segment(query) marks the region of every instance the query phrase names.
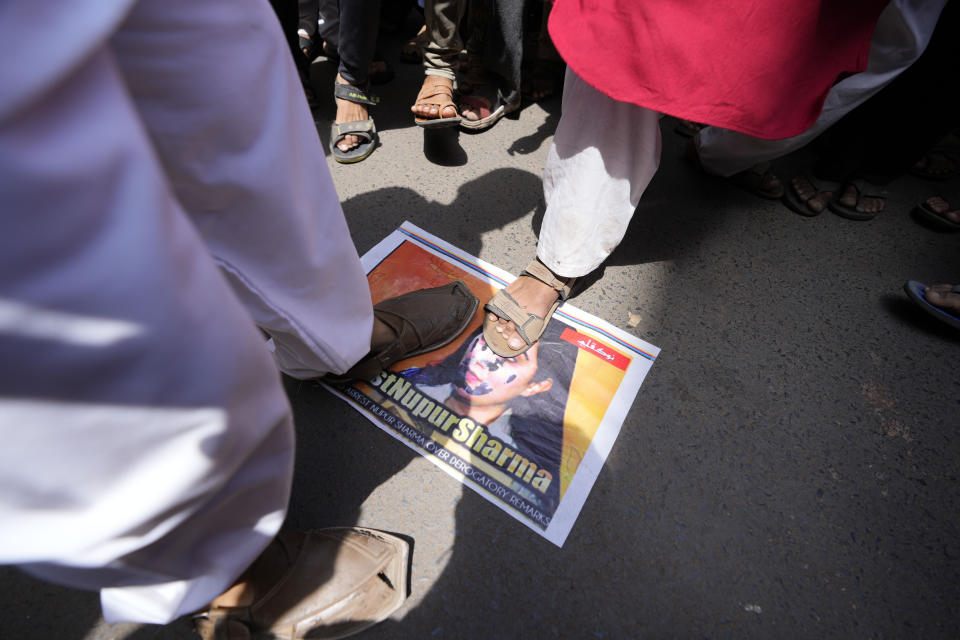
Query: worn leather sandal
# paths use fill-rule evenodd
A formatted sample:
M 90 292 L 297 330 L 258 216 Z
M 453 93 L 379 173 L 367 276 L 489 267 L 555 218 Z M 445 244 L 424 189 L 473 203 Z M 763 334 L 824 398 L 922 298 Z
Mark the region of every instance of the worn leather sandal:
M 215 606 L 194 616 L 194 628 L 203 640 L 245 640 L 253 638 L 344 638 L 380 622 L 401 606 L 407 596 L 408 543 L 401 538 L 371 529 L 355 527 L 325 529 L 307 532 L 293 531 L 281 532 L 260 558 L 269 559 L 269 564 L 258 559 L 241 579 L 246 585 L 244 606 Z
M 432 351 L 448 344 L 463 332 L 473 318 L 479 306 L 479 300 L 460 279 L 443 286 L 415 291 L 382 301 L 373 307 L 375 317 L 386 324 L 394 331 L 396 338 L 390 345 L 376 353 L 369 354 L 345 373 L 341 375 L 332 374 L 323 378 L 326 382 L 343 383 L 355 380 L 371 380 L 392 364 L 400 360 Z
M 504 319 L 513 322 L 516 332 L 526 342 L 524 347 L 514 350 L 508 346 L 506 337 L 501 333 L 496 331 L 496 323 L 484 317 L 483 334 L 486 343 L 496 355 L 507 358 L 515 357 L 525 352 L 542 336 L 551 317 L 558 307 L 569 297 L 575 278 L 559 279 L 544 265 L 536 258 L 521 274 L 532 277 L 557 291 L 558 297 L 544 318 L 528 312 L 505 290 L 498 291 L 486 305 L 485 309 Z
M 438 107 L 438 118 L 421 118 L 415 115 L 415 123 L 419 126 L 425 128 L 439 128 L 456 126 L 462 121 L 453 98 L 453 81 L 445 77 L 433 75 L 426 75 L 422 86 L 416 99 L 415 106 L 424 105 L 434 105 Z M 443 117 L 443 112 L 450 108 L 454 109 L 456 116 Z
M 378 138 L 373 118 L 362 120 L 340 123 L 332 122 L 329 148 L 335 160 L 340 163 L 348 164 L 358 162 L 368 157 L 376 148 Z M 334 96 L 347 101 L 370 106 L 377 106 L 379 99 L 368 92 L 369 82 L 367 87 L 362 87 L 334 82 Z M 353 135 L 362 139 L 357 145 L 346 151 L 340 149 L 336 145 L 348 135 Z

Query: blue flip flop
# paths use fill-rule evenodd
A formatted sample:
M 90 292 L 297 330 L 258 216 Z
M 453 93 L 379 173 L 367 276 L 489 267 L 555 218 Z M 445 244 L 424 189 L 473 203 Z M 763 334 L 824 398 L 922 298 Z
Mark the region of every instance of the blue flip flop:
M 904 290 L 910 299 L 928 313 L 933 316 L 955 328 L 960 329 L 960 318 L 948 312 L 944 309 L 928 302 L 925 297 L 926 285 L 915 281 L 908 281 L 904 286 Z M 960 294 L 960 284 L 952 287 L 949 293 L 955 293 Z

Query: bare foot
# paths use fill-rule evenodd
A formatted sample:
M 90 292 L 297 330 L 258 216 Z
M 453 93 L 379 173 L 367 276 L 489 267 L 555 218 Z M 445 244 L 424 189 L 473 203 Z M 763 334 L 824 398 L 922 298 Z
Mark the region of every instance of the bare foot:
M 929 198 L 925 201 L 927 205 L 933 212 L 947 220 L 954 223 L 960 224 L 960 210 L 950 210 L 950 205 L 948 201 L 942 197 L 938 196 L 934 196 Z
M 934 305 L 954 314 L 960 314 L 960 292 L 954 290 L 954 285 L 946 284 L 938 284 L 927 286 L 923 297 L 931 304 Z
M 548 285 L 530 276 L 521 275 L 504 290 L 510 294 L 525 311 L 540 317 L 545 317 L 558 297 L 558 292 Z M 523 348 L 526 344 L 516 331 L 513 322 L 502 318 L 493 313 L 488 313 L 488 321 L 497 323 L 494 329 L 506 338 L 510 349 L 517 350 Z
M 366 106 L 346 100 L 340 98 L 336 98 L 337 112 L 335 122 L 342 123 L 365 120 L 369 117 Z M 343 152 L 351 150 L 361 142 L 361 138 L 355 135 L 347 135 L 335 145 Z M 344 79 L 338 73 L 336 81 L 341 84 L 351 84 Z
M 791 187 L 796 195 L 801 201 L 805 202 L 807 207 L 810 211 L 818 214 L 822 212 L 828 202 L 832 199 L 833 193 L 828 191 L 818 191 L 814 185 L 806 177 L 801 176 L 791 179 Z
M 885 203 L 885 199 L 880 197 L 866 196 L 862 196 L 856 186 L 849 184 L 844 187 L 843 192 L 838 201 L 843 206 L 855 208 L 856 211 L 863 213 L 878 213 L 884 210 Z
M 422 86 L 415 103 L 411 108 L 412 113 L 421 120 L 429 120 L 443 118 L 454 118 L 458 115 L 456 105 L 452 102 L 453 92 L 453 80 L 442 76 L 428 75 L 424 79 Z

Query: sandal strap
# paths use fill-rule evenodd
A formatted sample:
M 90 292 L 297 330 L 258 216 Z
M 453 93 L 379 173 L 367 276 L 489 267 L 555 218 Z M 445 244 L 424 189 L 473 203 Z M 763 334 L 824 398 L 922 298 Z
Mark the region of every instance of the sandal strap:
M 562 280 L 556 277 L 550 269 L 537 259 L 533 259 L 520 274 L 532 277 L 556 290 L 561 300 L 566 301 L 570 294 L 575 278 L 567 278 Z
M 372 140 L 376 132 L 374 121 L 370 118 L 365 120 L 353 121 L 342 123 L 332 123 L 331 128 L 332 135 L 337 141 L 347 135 L 356 135 L 367 139 Z
M 851 185 L 858 191 L 858 201 L 860 197 L 886 198 L 889 192 L 881 186 L 870 182 L 861 178 L 856 178 L 848 180 L 846 184 Z
M 516 333 L 524 340 L 527 345 L 532 345 L 537 339 L 531 339 L 527 332 L 527 328 L 532 329 L 533 334 L 538 336 L 542 333 L 540 329 L 547 320 L 528 312 L 505 290 L 499 290 L 490 301 L 485 304 L 485 309 L 494 313 L 499 317 L 513 322 Z
M 374 95 L 369 92 L 369 82 L 363 87 L 335 82 L 334 87 L 334 93 L 335 97 L 354 103 L 375 106 L 379 103 L 380 98 Z
M 431 75 L 427 75 L 416 99 L 416 103 L 443 104 L 449 104 L 453 105 L 453 88 L 451 80 L 442 76 Z M 444 98 L 443 101 L 433 100 L 438 97 Z
M 796 189 L 793 184 L 794 180 L 805 180 L 815 192 L 811 199 L 822 194 L 828 194 L 833 195 L 840 189 L 841 185 L 839 182 L 832 181 L 816 178 L 811 174 L 807 173 L 803 173 L 790 180 L 786 187 L 799 199 L 800 197 Z

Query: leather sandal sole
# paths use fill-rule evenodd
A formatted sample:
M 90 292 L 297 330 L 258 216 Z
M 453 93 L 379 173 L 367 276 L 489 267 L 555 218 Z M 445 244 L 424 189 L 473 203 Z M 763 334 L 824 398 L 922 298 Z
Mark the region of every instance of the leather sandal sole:
M 456 117 L 431 119 L 421 119 L 415 118 L 414 121 L 417 126 L 427 129 L 441 128 L 454 127 L 458 125 L 462 122 L 462 118 L 459 116 Z

